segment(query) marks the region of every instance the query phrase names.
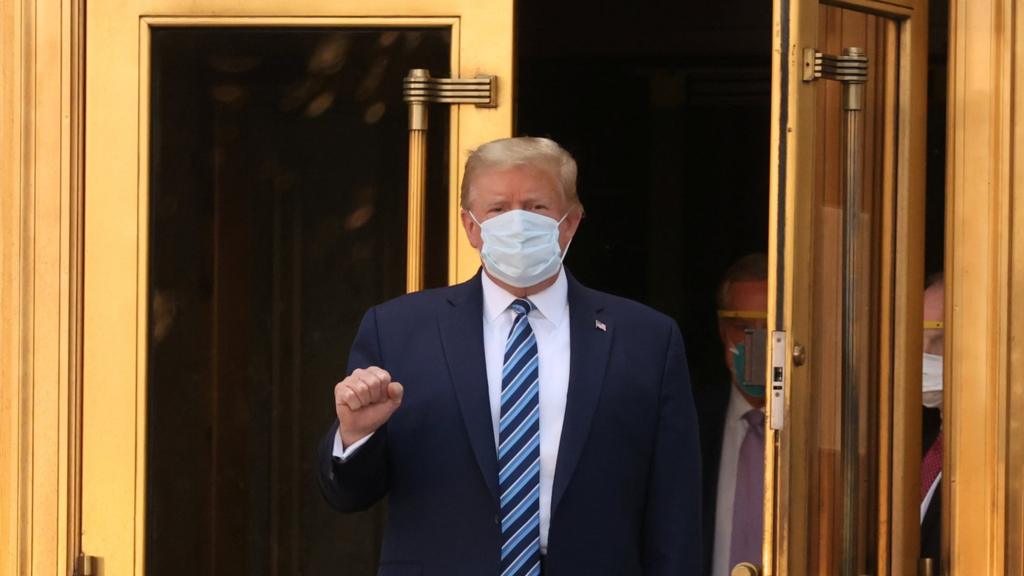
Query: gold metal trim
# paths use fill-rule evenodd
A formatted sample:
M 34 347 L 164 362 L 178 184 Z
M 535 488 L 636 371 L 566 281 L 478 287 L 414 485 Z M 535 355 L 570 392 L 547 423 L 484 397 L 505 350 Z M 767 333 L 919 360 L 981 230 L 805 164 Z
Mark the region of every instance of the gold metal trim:
M 944 329 L 944 322 L 940 321 L 923 321 L 923 329 Z
M 147 555 L 145 531 L 147 518 L 146 500 L 147 454 L 146 434 L 148 417 L 148 379 L 147 374 L 148 358 L 149 274 L 145 272 L 148 268 L 150 228 L 149 208 L 150 202 L 150 158 L 152 57 L 151 45 L 153 22 L 143 17 L 138 24 L 140 64 L 138 71 L 138 103 L 137 138 L 138 168 L 136 174 L 136 219 L 138 231 L 136 239 L 136 300 L 134 341 L 136 356 L 134 380 L 135 418 L 136 439 L 135 444 L 135 468 L 134 473 L 135 491 L 134 542 L 137 551 L 134 555 L 134 574 L 144 575 Z M 88 554 L 103 555 L 100 551 L 85 549 Z
M 804 52 L 804 62 L 803 81 L 810 81 L 821 79 L 837 80 L 843 82 L 863 84 L 867 81 L 868 73 L 868 60 L 861 48 L 847 48 L 842 56 L 836 56 L 823 53 L 808 47 Z
M 1024 196 L 1021 175 L 1023 133 L 1019 118 L 1024 108 L 1024 87 L 1021 83 L 1020 43 L 1024 25 L 1018 3 L 1011 0 L 955 0 L 950 4 L 949 81 L 946 223 L 946 265 L 945 320 L 950 323 L 945 340 L 944 447 L 943 496 L 943 556 L 939 572 L 957 575 L 986 576 L 1021 573 L 1022 514 L 1021 449 L 1014 441 L 1020 438 L 1021 414 L 1010 409 L 1019 407 L 1021 351 L 1017 329 L 1021 304 L 1019 246 L 1019 205 Z
M 1007 371 L 1009 387 L 1006 404 L 1008 417 L 1007 426 L 1003 432 L 1007 440 L 1006 473 L 1006 541 L 1005 574 L 1024 575 L 1024 474 L 1019 473 L 1024 467 L 1024 345 L 1010 346 Z M 1024 305 L 1020 305 L 1019 298 L 1024 292 L 1024 210 L 1024 201 L 1020 201 L 1024 187 L 1024 140 L 1024 123 L 1017 121 L 1014 126 L 1012 163 L 1015 167 L 1013 184 L 1014 194 L 1011 213 L 1009 269 L 1009 294 L 1013 295 L 1009 303 L 1009 335 L 1011 342 L 1024 342 Z M 1024 59 L 1014 58 L 1013 63 L 1013 106 L 1016 114 L 1024 114 Z M 1024 54 L 1024 14 L 1017 8 L 1013 37 L 1015 54 Z
M 448 16 L 395 17 L 371 16 L 293 16 L 239 15 L 202 16 L 184 15 L 145 15 L 140 18 L 149 27 L 171 28 L 180 27 L 279 27 L 283 28 L 304 27 L 344 27 L 349 28 L 378 27 L 382 26 L 403 28 L 410 27 L 442 27 L 449 28 L 459 24 L 459 18 Z
M 80 59 L 84 53 L 81 42 L 81 4 L 74 0 L 65 4 L 52 0 L 24 0 L 0 4 L 0 115 L 6 120 L 0 134 L 0 274 L 0 532 L 0 573 L 65 573 L 78 539 L 78 441 L 76 405 L 81 383 L 77 366 L 81 356 L 81 269 L 75 264 L 82 247 L 78 234 L 82 213 L 80 177 L 82 156 Z
M 429 71 L 422 69 L 415 69 L 410 71 L 404 82 L 404 97 L 407 102 L 414 103 L 429 103 L 474 104 L 480 107 L 492 108 L 497 106 L 496 93 L 497 84 L 495 76 L 479 76 L 475 78 L 434 78 L 430 76 Z
M 411 101 L 409 105 L 409 113 L 410 125 L 409 129 L 407 235 L 407 253 L 406 288 L 407 292 L 415 292 L 423 288 L 425 242 L 427 145 L 428 113 L 425 101 Z M 412 70 L 410 76 L 424 72 L 423 70 Z
M 24 119 L 28 114 L 24 83 L 27 76 L 29 63 L 23 49 L 29 45 L 24 36 L 27 30 L 24 12 L 19 3 L 3 2 L 0 6 L 0 114 L 12 120 L 0 133 L 0 196 L 0 322 L 0 573 L 13 575 L 28 572 L 21 560 L 30 549 L 27 540 L 31 518 L 25 518 L 26 487 L 22 477 L 26 462 L 22 437 L 30 432 L 22 416 L 22 397 L 27 393 L 22 372 L 24 364 L 30 360 L 24 352 L 23 316 L 32 296 L 25 288 L 24 244 L 25 240 L 23 208 L 25 143 L 32 126 Z
M 493 108 L 497 106 L 497 79 L 493 76 L 480 76 L 471 79 L 455 78 L 433 78 L 427 69 L 411 69 L 404 81 L 403 97 L 409 106 L 409 158 L 408 187 L 407 260 L 406 284 L 408 293 L 423 289 L 425 249 L 427 146 L 426 142 L 429 116 L 427 105 L 431 103 L 452 104 L 473 104 L 481 108 Z
M 757 319 L 767 319 L 767 312 L 761 311 L 731 310 L 719 310 L 717 314 L 719 318 Z
M 68 33 L 70 67 L 69 146 L 70 173 L 69 182 L 69 282 L 68 401 L 67 498 L 67 519 L 65 529 L 67 544 L 65 553 L 67 566 L 73 565 L 82 552 L 82 444 L 84 343 L 85 297 L 84 273 L 85 267 L 85 60 L 85 0 L 71 0 Z

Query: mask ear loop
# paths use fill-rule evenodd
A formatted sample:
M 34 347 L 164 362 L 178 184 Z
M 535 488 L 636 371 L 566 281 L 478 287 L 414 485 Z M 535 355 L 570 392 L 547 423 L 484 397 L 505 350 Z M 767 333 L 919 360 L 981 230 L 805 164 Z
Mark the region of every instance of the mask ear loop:
M 564 260 L 567 254 L 573 240 L 575 236 L 571 236 L 568 241 L 565 249 L 560 252 L 562 252 L 560 260 L 560 263 L 564 263 Z M 558 222 L 556 229 L 556 231 L 563 221 L 564 222 L 568 215 L 568 211 L 563 216 Z

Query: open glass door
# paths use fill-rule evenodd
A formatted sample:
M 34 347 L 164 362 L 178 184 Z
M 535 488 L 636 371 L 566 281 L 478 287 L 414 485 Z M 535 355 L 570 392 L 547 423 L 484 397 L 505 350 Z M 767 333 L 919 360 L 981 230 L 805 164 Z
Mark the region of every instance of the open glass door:
M 315 441 L 333 416 L 328 398 L 345 365 L 346 351 L 365 307 L 412 289 L 464 279 L 476 271 L 479 261 L 458 230 L 458 191 L 465 154 L 481 142 L 512 135 L 512 0 L 361 1 L 269 0 L 259 2 L 152 0 L 88 3 L 86 191 L 82 550 L 91 557 L 83 572 L 106 574 L 374 574 L 383 517 L 381 508 L 342 518 L 322 503 L 313 483 Z
M 917 573 L 921 443 L 921 307 L 923 256 L 927 0 L 860 1 L 776 0 L 772 137 L 769 307 L 771 400 L 768 415 L 774 431 L 767 437 L 764 574 L 794 575 L 813 574 L 850 576 Z

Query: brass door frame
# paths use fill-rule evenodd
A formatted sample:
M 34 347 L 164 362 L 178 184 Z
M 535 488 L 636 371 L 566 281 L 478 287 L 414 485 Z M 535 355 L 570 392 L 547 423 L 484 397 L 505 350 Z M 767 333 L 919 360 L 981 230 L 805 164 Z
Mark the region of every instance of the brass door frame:
M 1024 80 L 1024 13 L 1014 0 L 953 0 L 950 5 L 947 136 L 945 354 L 944 404 L 948 424 L 944 427 L 948 481 L 943 481 L 943 530 L 949 542 L 942 561 L 949 574 L 960 576 L 1024 575 L 1024 332 Z
M 200 4 L 183 0 L 154 0 L 135 2 L 89 2 L 88 53 L 90 61 L 102 64 L 88 66 L 86 133 L 86 189 L 90 191 L 85 233 L 84 393 L 82 547 L 86 554 L 100 557 L 104 574 L 144 573 L 147 302 L 149 115 L 149 41 L 153 27 L 188 26 L 231 26 L 440 27 L 452 30 L 451 71 L 465 78 L 486 72 L 500 77 L 497 108 L 484 109 L 467 106 L 454 109 L 450 115 L 449 278 L 453 281 L 470 276 L 478 267 L 478 257 L 461 232 L 458 200 L 461 172 L 469 149 L 483 142 L 512 134 L 512 0 L 433 0 L 429 2 L 386 0 L 370 3 L 357 0 L 268 0 L 240 3 L 233 0 L 213 0 Z
M 810 251 L 809 223 L 812 216 L 808 191 L 814 190 L 815 112 L 814 86 L 802 82 L 803 50 L 818 44 L 818 2 L 813 0 L 776 0 L 773 11 L 776 45 L 773 54 L 771 187 L 769 239 L 769 317 L 773 330 L 787 331 L 785 428 L 768 436 L 766 446 L 764 574 L 803 574 L 795 559 L 806 558 L 809 534 L 805 479 L 797 472 L 810 448 L 809 371 L 793 364 L 793 346 L 808 345 L 813 326 L 810 307 Z M 884 369 L 893 374 L 892 397 L 880 399 L 883 425 L 878 483 L 892 491 L 879 490 L 878 574 L 913 574 L 917 567 L 919 434 L 912 424 L 920 421 L 920 364 L 921 350 L 921 287 L 923 280 L 923 234 L 927 37 L 927 2 L 923 0 L 854 0 L 823 3 L 895 19 L 900 41 L 897 60 L 885 68 L 902 71 L 896 89 L 884 97 L 897 109 L 898 124 L 885 128 L 896 148 L 884 156 L 895 160 L 897 177 L 883 221 L 890 229 L 892 261 L 883 266 L 884 299 L 897 314 L 883 320 L 882 337 L 892 352 Z
M 82 166 L 84 157 L 84 3 L 80 0 L 4 0 L 0 5 L 0 161 L 0 265 L 0 574 L 65 574 L 75 552 L 76 464 L 75 398 L 80 392 L 82 274 L 77 262 L 83 246 Z M 1024 466 L 1024 354 L 1019 343 L 1024 340 L 1024 169 L 1024 122 L 1007 122 L 1024 111 L 1024 62 L 1019 58 L 1024 40 L 1024 21 L 1013 0 L 955 0 L 951 3 L 948 147 L 947 232 L 947 367 L 947 406 L 962 402 L 958 395 L 977 395 L 985 410 L 999 417 L 964 422 L 979 429 L 944 441 L 953 453 L 971 451 L 980 434 L 985 440 L 984 467 L 972 469 L 974 462 L 953 458 L 949 463 L 959 480 L 955 492 L 949 484 L 942 498 L 985 527 L 982 531 L 960 521 L 946 528 L 962 553 L 950 558 L 955 575 L 995 574 L 1003 557 L 1005 574 L 1024 574 L 1024 475 L 1008 473 Z M 864 8 L 909 9 L 910 4 L 879 1 L 853 4 Z M 773 60 L 788 59 L 789 51 L 784 44 L 774 46 Z M 772 221 L 795 212 L 789 204 L 779 211 L 773 203 Z M 792 323 L 792 297 L 778 307 Z M 801 258 L 790 250 L 782 260 L 789 268 Z M 775 81 L 772 107 L 777 111 L 781 92 Z M 269 2 L 253 2 L 253 10 L 270 11 Z M 511 12 L 502 10 L 488 19 L 511 19 Z
M 84 0 L 5 0 L 0 3 L 0 574 L 67 574 L 77 553 L 79 526 L 80 433 L 82 326 L 84 107 Z

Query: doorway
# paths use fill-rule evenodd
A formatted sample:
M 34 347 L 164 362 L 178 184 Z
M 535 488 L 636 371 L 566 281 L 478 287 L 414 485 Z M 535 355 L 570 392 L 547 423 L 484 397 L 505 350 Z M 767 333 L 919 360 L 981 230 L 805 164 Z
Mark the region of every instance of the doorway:
M 576 0 L 554 4 L 524 0 L 517 3 L 517 135 L 549 136 L 567 148 L 579 162 L 579 194 L 587 213 L 565 260 L 568 269 L 585 285 L 642 302 L 676 319 L 683 334 L 701 430 L 705 486 L 716 486 L 723 425 L 732 385 L 719 333 L 717 293 L 724 272 L 743 256 L 767 251 L 768 226 L 771 78 L 771 3 L 732 1 L 718 3 L 644 1 L 633 3 L 607 3 L 596 11 L 593 4 Z M 716 498 L 704 491 L 705 567 L 711 566 Z

